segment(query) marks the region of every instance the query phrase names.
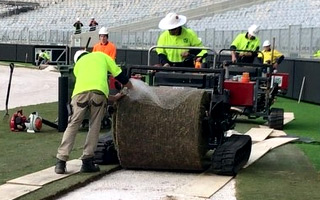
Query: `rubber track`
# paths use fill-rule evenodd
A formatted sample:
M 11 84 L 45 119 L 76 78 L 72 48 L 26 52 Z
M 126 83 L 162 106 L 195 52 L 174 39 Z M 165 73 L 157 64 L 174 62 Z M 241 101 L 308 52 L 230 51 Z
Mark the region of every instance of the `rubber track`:
M 117 156 L 117 152 L 115 149 L 112 137 L 113 136 L 107 135 L 103 136 L 102 135 L 99 139 L 95 153 L 94 160 L 95 163 L 98 164 L 104 165 L 111 164 L 115 164 L 119 163 L 118 157 Z
M 284 110 L 280 108 L 271 108 L 270 115 L 268 117 L 268 123 L 270 128 L 275 128 L 273 129 L 281 130 L 283 129 L 284 119 Z
M 221 175 L 229 175 L 233 176 L 237 174 L 240 169 L 246 164 L 250 156 L 252 143 L 251 137 L 246 135 L 232 135 L 231 137 L 227 138 L 227 141 L 225 142 L 215 150 L 212 156 L 212 169 L 214 173 Z

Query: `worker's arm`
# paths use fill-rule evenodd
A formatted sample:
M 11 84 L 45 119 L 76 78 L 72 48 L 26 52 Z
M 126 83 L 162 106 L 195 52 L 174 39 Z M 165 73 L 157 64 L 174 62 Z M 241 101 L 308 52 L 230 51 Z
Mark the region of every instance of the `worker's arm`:
M 273 64 L 273 68 L 277 68 L 280 63 L 284 60 L 284 55 L 281 55 L 277 60 L 276 58 L 276 62 Z
M 109 95 L 108 97 L 108 101 L 113 102 L 117 101 L 124 96 L 126 95 L 122 93 L 118 93 L 114 95 Z
M 242 50 L 244 49 L 240 48 L 241 44 L 242 44 L 242 40 L 245 36 L 245 34 L 238 34 L 231 44 L 230 49 L 232 50 L 231 53 L 231 58 L 233 63 L 235 63 L 237 61 L 236 52 L 237 49 Z
M 250 56 L 249 54 L 249 56 L 257 57 L 259 52 L 260 47 L 258 46 L 257 46 L 255 51 L 252 52 Z
M 129 79 L 124 73 L 123 70 L 119 75 L 114 78 L 119 81 L 119 82 L 123 84 L 123 86 L 129 89 L 133 89 L 133 87 L 132 83 Z M 120 92 L 115 95 L 109 95 L 108 99 L 110 100 L 108 101 L 114 102 L 120 99 L 127 94 L 124 94 L 126 93 Z
M 129 88 L 127 89 L 132 89 L 133 87 L 132 83 L 131 82 L 128 77 L 127 77 L 123 71 L 119 74 L 119 75 L 114 78 L 117 80 L 122 84 L 124 85 L 122 86 Z
M 196 62 L 203 62 L 203 58 L 204 60 L 208 55 L 207 51 L 206 50 L 202 50 L 196 57 Z
M 195 32 L 191 29 L 184 29 L 184 31 L 187 31 L 190 43 L 190 46 L 195 47 L 203 47 L 202 41 L 199 38 Z M 202 50 L 204 55 L 205 52 L 206 54 L 206 50 L 198 49 L 189 49 L 189 51 L 183 55 L 181 56 L 185 58 L 186 58 L 190 55 L 192 55 L 197 56 Z
M 231 54 L 231 59 L 234 64 L 237 60 L 236 55 L 235 49 L 236 51 L 236 46 L 233 45 L 229 48 L 232 49 Z
M 156 51 L 158 55 L 160 64 L 163 66 L 170 66 L 168 58 L 166 54 L 166 52 L 164 48 L 156 48 Z M 159 37 L 157 42 L 157 46 L 164 46 L 166 45 L 166 41 L 165 38 L 168 33 L 168 31 L 166 31 L 162 33 Z
M 201 51 L 201 49 L 190 49 L 189 52 L 189 54 L 194 55 L 198 55 Z
M 111 43 L 113 48 L 111 48 L 110 55 L 110 56 L 114 61 L 116 58 L 116 50 L 117 52 L 116 47 L 113 43 Z
M 169 62 L 166 55 L 165 55 L 161 53 L 162 54 L 158 54 L 160 64 L 164 66 L 170 66 Z

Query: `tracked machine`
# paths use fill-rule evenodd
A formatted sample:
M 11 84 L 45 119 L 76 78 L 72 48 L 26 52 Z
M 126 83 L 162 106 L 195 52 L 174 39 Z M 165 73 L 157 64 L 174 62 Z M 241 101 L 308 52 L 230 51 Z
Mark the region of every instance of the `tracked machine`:
M 283 128 L 284 113 L 283 109 L 272 107 L 277 94 L 286 94 L 288 87 L 288 81 L 289 75 L 286 73 L 273 73 L 272 65 L 256 63 L 233 63 L 227 60 L 222 60 L 222 52 L 234 51 L 231 49 L 221 49 L 218 55 L 217 62 L 217 67 L 226 69 L 226 74 L 224 84 L 225 89 L 229 90 L 230 94 L 230 100 L 231 110 L 235 118 L 239 115 L 247 116 L 250 119 L 262 118 L 267 121 L 267 125 L 271 128 L 282 130 Z M 247 77 L 246 81 L 244 78 L 245 74 Z
M 225 69 L 202 69 L 175 67 L 129 66 L 127 70 L 129 76 L 145 81 L 148 85 L 148 92 L 143 93 L 139 98 L 132 97 L 130 93 L 115 105 L 112 122 L 114 143 L 121 166 L 125 168 L 140 169 L 173 170 L 203 171 L 209 168 L 215 173 L 225 175 L 235 175 L 249 159 L 252 144 L 250 136 L 242 135 L 233 135 L 227 138 L 226 131 L 234 127 L 235 123 L 229 102 L 229 93 L 224 87 Z

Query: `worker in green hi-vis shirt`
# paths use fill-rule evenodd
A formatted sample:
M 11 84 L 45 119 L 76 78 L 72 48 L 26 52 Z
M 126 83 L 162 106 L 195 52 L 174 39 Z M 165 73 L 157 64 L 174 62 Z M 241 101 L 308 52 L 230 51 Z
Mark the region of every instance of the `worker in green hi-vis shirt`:
M 232 62 L 234 63 L 238 62 L 239 63 L 253 63 L 255 57 L 256 58 L 257 57 L 257 53 L 259 50 L 260 43 L 260 39 L 257 36 L 258 30 L 258 26 L 256 25 L 251 25 L 246 33 L 242 33 L 238 34 L 232 43 L 230 49 L 232 49 L 231 56 Z M 236 51 L 238 50 L 248 50 L 244 52 L 242 51 Z
M 122 70 L 118 67 L 113 59 L 109 56 L 102 52 L 94 52 L 90 53 L 82 50 L 80 50 L 75 53 L 74 60 L 75 64 L 73 72 L 75 77 L 75 86 L 72 94 L 71 109 L 68 125 L 65 131 L 60 145 L 58 149 L 57 158 L 55 169 L 56 174 L 62 174 L 66 173 L 66 162 L 73 147 L 78 130 L 85 116 L 86 111 L 89 110 L 89 129 L 84 146 L 83 153 L 81 157 L 82 163 L 81 172 L 96 172 L 100 170 L 99 166 L 94 164 L 94 153 L 96 149 L 100 133 L 101 121 L 104 115 L 108 98 L 111 101 L 116 101 L 122 97 L 123 93 L 118 93 L 115 95 L 109 95 L 108 80 L 108 71 L 122 84 L 129 89 L 133 88 L 132 83 Z
M 168 13 L 159 23 L 159 28 L 166 31 L 163 31 L 159 37 L 157 42 L 157 46 L 166 46 L 189 47 L 203 47 L 202 41 L 198 37 L 196 33 L 192 30 L 184 26 L 187 20 L 186 16 L 175 14 L 177 13 Z M 161 48 L 157 48 L 156 51 L 158 55 L 159 59 L 161 65 L 166 67 L 170 66 L 181 67 L 195 67 L 194 62 L 202 62 L 203 58 L 207 57 L 207 50 L 195 49 L 179 49 Z

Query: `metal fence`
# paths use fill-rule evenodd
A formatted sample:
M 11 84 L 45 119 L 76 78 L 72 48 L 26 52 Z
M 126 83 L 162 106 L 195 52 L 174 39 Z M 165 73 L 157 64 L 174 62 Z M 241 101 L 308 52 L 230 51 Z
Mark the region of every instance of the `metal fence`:
M 312 58 L 315 52 L 320 49 L 320 28 L 303 28 L 300 26 L 291 26 L 287 29 L 280 29 L 260 30 L 259 37 L 261 41 L 261 46 L 264 40 L 268 40 L 272 41 L 272 38 L 275 37 L 275 48 L 281 52 L 286 56 L 291 57 Z M 114 42 L 118 48 L 147 49 L 152 46 L 156 45 L 158 36 L 162 32 L 155 30 L 154 31 L 134 32 L 127 31 L 123 31 L 119 33 L 110 33 L 110 40 Z M 205 46 L 213 48 L 218 51 L 219 49 L 229 48 L 234 38 L 241 32 L 245 32 L 245 30 L 241 31 L 237 30 L 233 31 L 224 31 L 212 29 L 206 29 L 202 31 L 196 31 L 199 37 L 202 41 Z
M 260 30 L 259 37 L 262 42 L 267 39 L 271 41 L 274 36 L 275 38 L 275 48 L 281 52 L 286 56 L 291 57 L 312 58 L 314 52 L 320 49 L 320 27 L 314 28 L 304 28 L 300 26 L 289 26 L 289 29 L 278 29 Z M 74 31 L 66 30 L 52 30 L 48 31 L 44 30 L 23 30 L 25 31 L 18 30 L 2 29 L 0 32 L 0 43 L 7 43 L 55 45 L 71 45 L 71 37 Z M 116 44 L 117 48 L 140 49 L 147 49 L 152 46 L 156 45 L 158 37 L 161 32 L 160 30 L 151 30 L 152 31 L 129 32 L 131 31 L 111 32 L 109 36 L 110 41 Z M 197 31 L 198 36 L 202 39 L 204 46 L 211 47 L 218 51 L 219 49 L 229 48 L 236 35 L 243 31 L 239 30 L 231 31 L 224 31 L 212 29 L 209 28 L 202 31 Z
M 70 43 L 70 38 L 74 31 L 66 30 L 18 30 L 7 28 L 5 29 L 0 29 L 0 42 L 3 43 L 25 44 L 49 45 L 69 45 Z

